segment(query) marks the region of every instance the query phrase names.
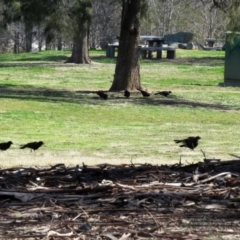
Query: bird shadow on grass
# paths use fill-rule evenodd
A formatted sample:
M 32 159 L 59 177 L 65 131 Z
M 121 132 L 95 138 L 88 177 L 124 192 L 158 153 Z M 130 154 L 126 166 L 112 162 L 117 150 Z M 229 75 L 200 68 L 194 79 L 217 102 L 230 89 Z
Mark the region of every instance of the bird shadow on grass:
M 201 102 L 186 100 L 182 98 L 178 98 L 176 95 L 172 95 L 169 97 L 162 97 L 156 96 L 152 94 L 150 97 L 143 97 L 140 92 L 132 92 L 130 98 L 126 98 L 123 96 L 124 92 L 111 92 L 105 91 L 108 95 L 108 99 L 106 100 L 100 98 L 96 93 L 97 91 L 86 90 L 74 91 L 63 89 L 39 88 L 34 88 L 30 86 L 20 85 L 15 86 L 12 84 L 0 84 L 0 98 L 6 98 L 23 100 L 38 101 L 42 102 L 67 103 L 81 104 L 98 105 L 111 106 L 113 105 L 124 104 L 157 106 L 180 107 L 203 108 L 207 109 L 224 110 L 240 110 L 240 109 L 236 107 L 219 104 L 213 104 Z

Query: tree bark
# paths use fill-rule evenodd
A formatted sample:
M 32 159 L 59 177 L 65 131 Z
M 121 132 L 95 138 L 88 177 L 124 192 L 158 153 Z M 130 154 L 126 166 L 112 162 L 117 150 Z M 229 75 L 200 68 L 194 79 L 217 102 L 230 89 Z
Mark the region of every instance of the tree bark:
M 62 50 L 62 37 L 60 33 L 58 33 L 57 40 L 57 50 L 60 51 Z
M 25 50 L 27 52 L 31 52 L 32 48 L 32 31 L 33 27 L 32 23 L 28 22 L 25 22 L 25 43 L 26 41 Z
M 67 61 L 68 63 L 87 64 L 91 63 L 91 60 L 89 56 L 88 48 L 87 29 L 79 31 L 79 34 L 74 37 L 73 44 L 72 54 L 68 61 Z
M 19 35 L 20 35 L 18 31 L 16 30 L 14 33 L 15 37 L 14 38 L 14 51 L 15 55 L 17 53 L 19 53 Z
M 91 60 L 89 56 L 88 47 L 88 31 L 92 16 L 92 4 L 90 0 L 86 0 L 84 1 L 78 1 L 77 0 L 76 5 L 72 11 L 73 13 L 73 19 L 75 19 L 73 22 L 74 29 L 72 54 L 68 61 L 67 62 L 75 63 L 80 64 L 87 64 L 91 63 Z
M 140 78 L 140 65 L 139 61 L 140 51 L 139 46 L 140 24 L 140 20 L 142 8 L 144 1 L 142 0 L 122 0 L 123 6 L 122 11 L 121 30 L 120 34 L 118 54 L 114 78 L 112 85 L 109 91 L 133 90 L 134 89 L 142 89 Z
M 52 32 L 48 32 L 46 35 L 45 44 L 45 49 L 47 50 L 51 50 L 52 48 L 54 38 L 54 34 Z

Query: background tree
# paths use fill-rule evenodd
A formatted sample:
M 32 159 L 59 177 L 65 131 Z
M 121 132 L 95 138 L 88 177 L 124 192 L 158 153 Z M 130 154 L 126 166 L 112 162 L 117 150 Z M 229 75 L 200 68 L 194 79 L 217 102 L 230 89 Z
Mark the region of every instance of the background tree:
M 206 38 L 214 38 L 223 41 L 226 27 L 226 18 L 223 13 L 223 12 L 218 9 L 213 7 L 213 3 L 212 2 L 207 0 L 203 1 L 192 1 L 191 8 L 191 10 L 188 15 L 189 29 L 194 33 L 195 37 L 195 41 L 204 43 Z
M 140 78 L 139 50 L 140 26 L 140 19 L 146 14 L 147 10 L 147 0 L 122 0 L 122 8 L 121 27 L 119 43 L 118 55 L 116 65 L 114 79 L 110 91 L 118 91 L 127 89 L 129 90 L 138 89 L 142 89 Z
M 205 43 L 205 39 L 210 37 L 214 38 L 219 39 L 223 38 L 223 34 L 226 28 L 226 18 L 223 13 L 217 8 L 212 8 L 214 2 L 207 0 L 201 0 L 203 1 L 195 0 L 149 0 L 148 2 L 149 6 L 149 10 L 147 14 L 151 17 L 147 18 L 152 22 L 148 26 L 144 27 L 144 19 L 143 22 L 143 26 L 141 34 L 151 32 L 152 35 L 165 36 L 163 35 L 172 34 L 178 32 L 184 32 L 188 31 L 194 34 L 194 41 L 196 42 Z
M 173 23 L 172 20 L 173 15 L 176 9 L 177 2 L 173 0 L 149 0 L 148 2 L 150 11 L 147 11 L 152 13 L 152 22 L 155 24 L 153 25 L 156 30 L 156 31 L 155 35 L 162 36 L 163 36 L 172 32 Z
M 33 27 L 41 23 L 46 17 L 52 13 L 57 2 L 57 0 L 44 0 L 40 1 L 34 0 L 1 0 L 3 5 L 2 21 L 5 27 L 10 24 L 13 23 L 23 24 L 24 28 L 25 36 L 25 51 L 30 52 L 32 48 L 33 34 L 34 34 Z M 15 36 L 15 40 L 18 41 L 17 36 L 19 37 L 19 31 Z
M 68 61 L 68 62 L 79 63 L 89 63 L 91 62 L 88 51 L 88 32 L 90 25 L 92 17 L 92 4 L 90 0 L 76 0 L 74 1 L 70 1 L 72 4 L 68 10 L 68 13 L 69 23 L 71 23 L 70 27 L 73 35 L 73 45 L 72 54 Z
M 232 0 L 231 3 L 227 9 L 228 9 L 228 13 L 227 14 L 229 18 L 228 27 L 229 30 L 235 32 L 239 32 L 240 30 L 240 1 L 238 0 Z
M 13 51 L 18 52 L 31 50 L 32 42 L 39 45 L 39 49 L 43 49 L 45 43 L 47 49 L 62 49 L 62 44 L 73 51 L 70 61 L 75 62 L 82 62 L 77 60 L 85 58 L 76 56 L 87 51 L 81 51 L 81 47 L 76 47 L 80 41 L 77 41 L 73 49 L 73 39 L 77 39 L 81 34 L 74 34 L 81 30 L 80 23 L 84 25 L 88 25 L 87 30 L 89 36 L 88 43 L 88 47 L 94 48 L 103 47 L 116 40 L 116 36 L 120 36 L 121 9 L 122 11 L 123 1 L 119 0 L 45 0 L 0 0 L 0 29 L 1 33 L 0 46 L 0 51 Z M 217 39 L 225 38 L 224 35 L 227 30 L 239 31 L 239 0 L 233 0 L 144 0 L 150 9 L 145 14 L 145 18 L 141 19 L 141 35 L 162 35 L 174 33 L 182 31 L 188 31 L 193 33 L 195 42 L 204 44 L 206 38 L 212 37 Z M 84 15 L 88 15 L 87 24 L 84 23 Z M 86 52 L 86 62 L 89 62 L 89 56 Z M 89 27 L 92 17 L 93 24 Z M 82 41 L 84 45 L 86 41 Z M 77 23 L 79 21 L 79 28 Z M 80 12 L 81 16 L 78 16 Z
M 92 6 L 90 0 L 44 0 L 40 1 L 36 0 L 2 0 L 4 4 L 5 8 L 3 12 L 4 14 L 4 22 L 9 24 L 10 23 L 18 21 L 23 21 L 25 28 L 25 32 L 26 46 L 25 51 L 31 51 L 33 36 L 33 27 L 40 26 L 43 22 L 45 26 L 43 31 L 46 36 L 46 47 L 51 49 L 50 44 L 54 40 L 56 35 L 59 43 L 57 48 L 61 49 L 60 45 L 62 29 L 70 35 L 72 36 L 73 44 L 72 54 L 68 62 L 81 63 L 91 63 L 88 52 L 88 48 L 87 35 L 92 15 Z M 13 8 L 16 11 L 12 11 Z
M 226 15 L 228 20 L 227 25 L 227 29 L 228 31 L 232 31 L 232 36 L 231 34 L 229 40 L 231 40 L 235 33 L 240 31 L 240 1 L 238 0 L 227 0 L 229 1 L 221 0 L 213 0 L 213 6 L 222 10 L 225 14 Z
M 20 6 L 21 18 L 25 26 L 26 46 L 26 52 L 30 52 L 32 50 L 33 34 L 33 29 L 34 25 L 36 25 L 40 23 L 44 20 L 46 16 L 50 15 L 54 9 L 55 5 L 57 2 L 54 0 L 44 0 L 40 1 L 36 0 L 19 0 Z
M 18 51 L 19 47 L 19 41 L 20 43 L 18 27 L 17 25 L 13 26 L 9 28 L 8 29 L 9 23 L 15 22 L 19 22 L 21 20 L 20 5 L 19 1 L 12 0 L 6 1 L 8 0 L 2 0 L 0 3 L 0 14 L 1 18 L 0 20 L 1 32 L 2 40 L 4 35 L 5 37 L 4 41 L 2 41 L 1 48 L 2 52 L 8 51 L 9 44 L 11 46 L 10 40 L 14 42 L 14 50 L 15 54 Z
M 100 47 L 104 48 L 108 45 L 106 44 L 116 41 L 116 37 L 120 35 L 121 10 L 121 5 L 119 1 L 113 0 L 94 0 L 92 1 L 93 11 L 93 16 L 92 23 L 90 27 L 89 45 L 91 49 L 95 49 Z

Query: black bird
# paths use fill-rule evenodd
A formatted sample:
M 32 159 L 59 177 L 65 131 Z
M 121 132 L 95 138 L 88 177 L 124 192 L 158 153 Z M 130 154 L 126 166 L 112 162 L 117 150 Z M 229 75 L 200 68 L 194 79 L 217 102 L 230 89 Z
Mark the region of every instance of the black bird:
M 170 91 L 161 91 L 156 93 L 153 95 L 158 95 L 158 94 L 163 96 L 166 97 L 173 92 Z
M 0 150 L 3 151 L 8 150 L 6 149 L 10 148 L 11 144 L 13 144 L 12 141 L 10 141 L 6 142 L 0 143 Z
M 185 139 L 181 140 L 175 140 L 174 139 L 175 143 L 180 143 L 183 144 L 179 146 L 182 147 L 186 147 L 193 150 L 198 146 L 198 140 L 202 138 L 198 136 L 194 137 L 189 137 Z
M 125 90 L 124 95 L 127 99 L 128 98 L 130 97 L 130 92 L 127 90 Z
M 101 97 L 99 98 L 102 98 L 106 100 L 108 97 L 108 95 L 102 91 L 97 91 L 99 92 L 95 92 Z
M 38 142 L 31 142 L 21 146 L 20 149 L 29 148 L 32 150 L 34 150 L 34 151 L 41 147 L 44 143 L 45 142 L 40 141 Z
M 148 92 L 144 90 L 138 89 L 141 93 L 142 93 L 143 97 L 149 97 L 150 96 L 150 92 L 149 94 Z

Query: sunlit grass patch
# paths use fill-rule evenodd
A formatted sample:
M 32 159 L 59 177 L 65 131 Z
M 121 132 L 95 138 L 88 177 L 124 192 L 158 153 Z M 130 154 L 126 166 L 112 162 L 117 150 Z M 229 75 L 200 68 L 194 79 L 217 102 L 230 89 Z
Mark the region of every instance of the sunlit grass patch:
M 109 100 L 102 100 L 95 93 L 98 89 L 108 90 L 113 80 L 116 59 L 106 59 L 104 51 L 90 51 L 93 63 L 89 65 L 71 64 L 63 63 L 70 52 L 45 51 L 38 53 L 21 54 L 17 55 L 9 54 L 1 55 L 0 93 L 1 101 L 0 111 L 1 133 L 0 141 L 12 140 L 14 144 L 12 148 L 0 156 L 0 160 L 4 160 L 4 165 L 24 164 L 24 160 L 29 163 L 29 158 L 37 159 L 36 164 L 49 164 L 53 162 L 63 161 L 67 164 L 75 164 L 88 159 L 91 163 L 98 162 L 124 163 L 129 162 L 174 163 L 182 157 L 183 161 L 200 161 L 203 157 L 201 149 L 209 156 L 226 159 L 230 157 L 228 153 L 240 154 L 239 135 L 239 88 L 225 88 L 218 85 L 223 79 L 224 67 L 223 52 L 191 51 L 178 50 L 176 60 L 140 60 L 142 85 L 148 89 L 152 94 L 150 98 L 143 98 L 139 91 L 134 91 L 129 99 L 124 98 L 123 93 L 109 93 Z M 200 135 L 202 139 L 195 151 L 181 148 L 172 141 L 190 136 Z M 43 140 L 46 144 L 33 155 L 28 151 L 23 151 L 18 148 L 22 142 Z M 172 94 L 167 98 L 153 94 L 161 90 L 171 90 Z

